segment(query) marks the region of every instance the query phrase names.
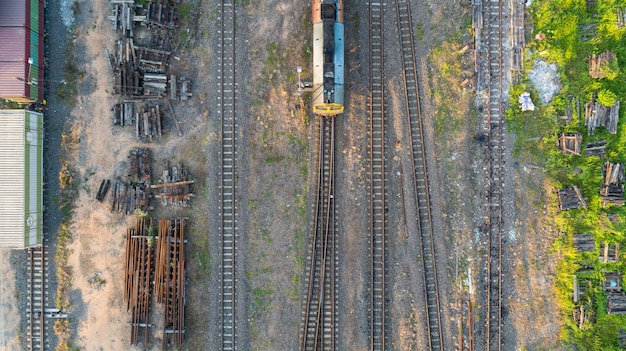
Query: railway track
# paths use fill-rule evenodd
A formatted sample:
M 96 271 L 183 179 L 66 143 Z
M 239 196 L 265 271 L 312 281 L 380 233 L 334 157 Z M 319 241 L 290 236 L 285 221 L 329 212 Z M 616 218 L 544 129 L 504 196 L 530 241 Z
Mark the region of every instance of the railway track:
M 42 351 L 47 350 L 46 338 L 46 323 L 44 313 L 46 281 L 45 280 L 46 253 L 43 247 L 34 248 L 28 249 L 28 261 L 27 270 L 28 276 L 27 323 L 27 343 L 29 351 Z
M 336 347 L 336 340 L 337 326 L 336 322 L 337 274 L 337 231 L 335 217 L 334 190 L 334 118 L 318 116 L 320 127 L 320 136 L 317 181 L 317 193 L 314 208 L 314 220 L 309 252 L 305 283 L 307 287 L 303 310 L 300 351 L 334 351 Z
M 220 236 L 221 252 L 220 283 L 221 287 L 220 314 L 221 323 L 220 327 L 221 351 L 237 350 L 237 295 L 236 291 L 237 223 L 236 182 L 236 115 L 235 111 L 236 103 L 235 44 L 235 0 L 222 0 L 220 4 L 220 16 L 221 24 L 219 50 L 219 70 L 220 74 L 219 83 L 218 112 L 221 118 L 221 147 L 220 156 L 221 160 L 220 175 Z
M 429 350 L 443 350 L 443 339 L 441 331 L 441 317 L 436 269 L 435 252 L 433 240 L 429 187 L 427 175 L 427 167 L 425 159 L 424 140 L 420 106 L 414 43 L 409 4 L 407 0 L 395 0 L 402 55 L 403 75 L 405 86 L 407 118 L 410 129 L 409 140 L 412 159 L 413 181 L 415 188 L 416 202 L 418 210 L 418 227 L 420 234 L 421 243 L 420 247 L 423 260 L 423 283 L 426 300 L 426 307 Z
M 385 301 L 386 297 L 386 287 L 385 283 L 386 273 L 386 201 L 384 143 L 384 106 L 383 83 L 383 59 L 382 2 L 370 3 L 369 7 L 370 73 L 370 195 L 371 212 L 370 243 L 371 266 L 370 297 L 370 351 L 384 351 L 386 342 L 386 329 L 387 313 Z
M 503 152 L 504 122 L 502 113 L 503 85 L 503 52 L 502 48 L 503 32 L 502 9 L 503 3 L 499 0 L 485 0 L 483 4 L 484 16 L 487 28 L 487 74 L 486 85 L 488 107 L 486 122 L 488 141 L 487 155 L 488 165 L 487 195 L 488 203 L 487 217 L 488 235 L 487 265 L 486 320 L 486 351 L 501 351 L 502 301 L 502 236 L 503 214 Z

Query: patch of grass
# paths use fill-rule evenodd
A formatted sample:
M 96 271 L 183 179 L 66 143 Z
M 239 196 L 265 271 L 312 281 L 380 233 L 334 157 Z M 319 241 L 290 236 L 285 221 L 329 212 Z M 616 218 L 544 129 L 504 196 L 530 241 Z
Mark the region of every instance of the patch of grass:
M 420 22 L 419 21 L 416 25 L 416 32 L 415 30 L 416 35 L 416 39 L 421 42 L 423 40 L 425 33 L 423 24 Z

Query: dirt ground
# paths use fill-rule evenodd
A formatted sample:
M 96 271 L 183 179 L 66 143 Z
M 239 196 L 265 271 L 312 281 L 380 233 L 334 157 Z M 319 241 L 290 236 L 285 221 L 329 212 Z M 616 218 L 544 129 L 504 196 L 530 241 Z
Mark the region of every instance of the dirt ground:
M 160 174 L 166 162 L 183 161 L 197 180 L 192 210 L 156 208 L 155 218 L 189 217 L 190 226 L 188 254 L 186 327 L 184 350 L 219 350 L 217 277 L 219 264 L 217 207 L 219 124 L 214 105 L 216 80 L 217 2 L 212 0 L 182 1 L 198 13 L 198 29 L 184 21 L 180 30 L 190 29 L 193 39 L 176 53 L 171 70 L 193 77 L 194 96 L 190 102 L 174 104 L 184 136 L 179 137 L 170 119 L 169 132 L 160 143 L 139 144 L 130 130 L 112 126 L 111 107 L 118 99 L 112 95 L 112 73 L 104 57 L 104 47 L 113 48 L 116 37 L 107 18 L 111 11 L 106 2 L 82 1 L 74 28 L 77 34 L 76 49 L 81 53 L 79 65 L 86 73 L 80 83 L 78 102 L 73 111 L 73 132 L 79 139 L 74 161 L 79 174 L 80 190 L 71 228 L 74 240 L 69 261 L 73 274 L 69 308 L 76 347 L 86 350 L 160 349 L 161 334 L 156 327 L 151 343 L 134 348 L 129 347 L 129 316 L 122 300 L 124 235 L 135 219 L 111 214 L 108 208 L 94 199 L 100 180 L 125 175 L 128 151 L 134 147 L 149 147 L 154 151 L 153 175 Z M 250 1 L 238 7 L 239 129 L 239 211 L 240 279 L 239 350 L 298 350 L 303 292 L 303 277 L 310 226 L 313 166 L 316 159 L 318 122 L 296 95 L 296 66 L 303 66 L 302 81 L 310 80 L 310 1 L 293 0 Z M 481 270 L 482 183 L 484 178 L 479 112 L 471 84 L 459 85 L 474 62 L 469 53 L 459 53 L 467 37 L 468 4 L 459 2 L 433 3 L 410 1 L 417 45 L 417 62 L 421 80 L 429 157 L 436 229 L 446 351 L 458 348 L 458 286 L 465 269 Z M 368 191 L 368 97 L 367 6 L 355 0 L 346 1 L 346 113 L 337 120 L 337 200 L 340 224 L 340 350 L 368 350 Z M 421 287 L 414 204 L 411 193 L 403 85 L 399 59 L 395 6 L 389 2 L 385 7 L 386 86 L 388 194 L 390 350 L 425 349 L 424 298 Z M 555 346 L 559 329 L 550 281 L 554 258 L 547 254 L 552 237 L 545 227 L 543 204 L 549 194 L 539 173 L 516 166 L 509 171 L 512 207 L 507 273 L 507 349 L 541 350 Z M 15 297 L 10 274 L 0 289 L 2 312 L 15 313 L 11 303 Z M 17 332 L 1 326 L 0 345 L 10 351 Z M 463 33 L 455 44 L 438 53 L 434 50 L 456 33 Z M 105 282 L 97 288 L 88 281 L 97 275 Z M 453 67 L 454 74 L 444 74 L 445 67 Z

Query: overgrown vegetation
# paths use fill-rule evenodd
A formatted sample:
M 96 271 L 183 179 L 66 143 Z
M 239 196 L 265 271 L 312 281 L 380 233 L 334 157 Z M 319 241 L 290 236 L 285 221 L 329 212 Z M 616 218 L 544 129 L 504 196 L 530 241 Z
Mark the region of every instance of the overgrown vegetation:
M 563 89 L 549 104 L 541 105 L 534 111 L 521 112 L 517 105 L 517 99 L 523 91 L 530 91 L 534 101 L 538 102 L 537 95 L 527 79 L 510 89 L 511 107 L 507 112 L 508 125 L 517 135 L 517 143 L 514 152 L 521 160 L 541 166 L 555 188 L 576 184 L 587 199 L 588 208 L 557 212 L 553 203 L 547 210 L 554 212 L 554 225 L 561 234 L 553 245 L 553 253 L 560 258 L 555 279 L 556 293 L 564 326 L 561 337 L 563 343 L 578 350 L 618 350 L 617 333 L 626 329 L 626 316 L 608 315 L 606 295 L 602 287 L 602 270 L 626 272 L 626 265 L 623 259 L 615 263 L 598 262 L 599 247 L 607 243 L 618 243 L 624 246 L 626 229 L 626 208 L 609 205 L 603 206 L 599 191 L 602 183 L 601 168 L 605 161 L 626 162 L 626 122 L 623 111 L 620 112 L 617 135 L 608 134 L 603 128 L 596 129 L 595 135 L 588 136 L 584 124 L 584 105 L 594 94 L 602 105 L 612 105 L 615 100 L 626 100 L 625 74 L 626 70 L 626 28 L 617 27 L 617 9 L 624 4 L 615 0 L 600 1 L 588 8 L 585 0 L 552 0 L 532 3 L 531 12 L 535 31 L 532 35 L 545 34 L 545 39 L 531 41 L 526 51 L 526 67 L 531 68 L 535 59 L 541 59 L 558 65 Z M 560 132 L 578 132 L 584 135 L 583 144 L 601 139 L 607 140 L 607 151 L 604 158 L 562 155 L 555 146 Z M 591 312 L 596 322 L 587 321 L 581 328 L 573 322 L 572 311 L 575 305 L 572 299 L 573 276 L 576 272 L 579 278 L 593 281 L 593 291 L 587 296 L 593 300 Z M 593 54 L 599 54 L 608 50 L 615 52 L 618 58 L 617 63 L 607 67 L 606 78 L 592 79 L 589 74 L 588 58 Z M 572 245 L 574 233 L 590 233 L 595 237 L 596 251 L 591 253 L 577 252 Z M 573 122 L 566 124 L 557 116 L 564 116 L 568 105 L 574 106 Z M 580 112 L 575 108 L 580 103 Z

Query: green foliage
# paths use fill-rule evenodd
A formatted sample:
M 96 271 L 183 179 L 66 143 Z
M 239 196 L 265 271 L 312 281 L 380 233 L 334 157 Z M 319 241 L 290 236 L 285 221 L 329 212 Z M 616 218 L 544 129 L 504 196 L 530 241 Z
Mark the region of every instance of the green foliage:
M 616 100 L 617 100 L 617 95 L 611 91 L 607 89 L 603 89 L 598 92 L 598 94 L 597 99 L 598 103 L 605 106 L 609 106 L 609 107 L 614 105 Z

